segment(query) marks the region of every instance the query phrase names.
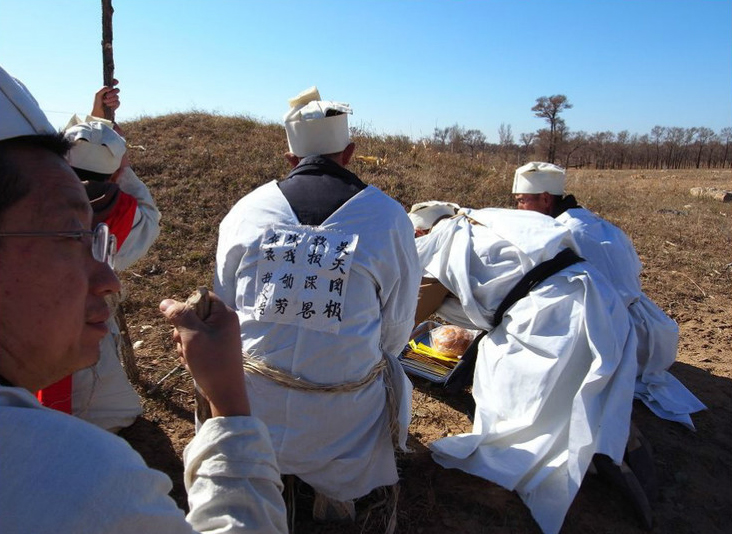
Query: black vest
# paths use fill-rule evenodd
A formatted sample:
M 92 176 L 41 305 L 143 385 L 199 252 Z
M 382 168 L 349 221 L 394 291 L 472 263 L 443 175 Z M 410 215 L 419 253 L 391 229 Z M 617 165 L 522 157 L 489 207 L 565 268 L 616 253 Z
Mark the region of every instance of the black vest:
M 551 215 L 554 219 L 566 211 L 570 209 L 581 208 L 573 195 L 568 195 L 560 199 L 555 205 Z
M 320 156 L 310 156 L 302 159 L 286 178 L 277 184 L 297 217 L 301 224 L 316 226 L 320 225 L 333 213 L 348 200 L 367 187 L 356 175 L 339 165 L 331 159 Z

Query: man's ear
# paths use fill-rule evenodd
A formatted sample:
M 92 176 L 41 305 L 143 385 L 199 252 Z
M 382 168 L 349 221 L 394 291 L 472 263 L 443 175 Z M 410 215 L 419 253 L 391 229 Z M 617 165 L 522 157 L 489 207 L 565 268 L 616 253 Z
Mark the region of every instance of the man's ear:
M 543 192 L 542 194 L 541 192 L 541 197 L 542 205 L 549 211 L 545 212 L 548 214 L 551 213 L 551 209 L 553 209 L 554 199 L 553 195 L 547 192 Z
M 354 153 L 355 149 L 355 143 L 351 142 L 347 146 L 342 152 L 342 156 L 341 158 L 342 162 L 342 166 L 346 166 L 350 161 Z
M 290 164 L 291 168 L 295 168 L 299 163 L 301 159 L 293 153 L 292 152 L 288 152 L 284 154 L 285 158 L 288 162 Z

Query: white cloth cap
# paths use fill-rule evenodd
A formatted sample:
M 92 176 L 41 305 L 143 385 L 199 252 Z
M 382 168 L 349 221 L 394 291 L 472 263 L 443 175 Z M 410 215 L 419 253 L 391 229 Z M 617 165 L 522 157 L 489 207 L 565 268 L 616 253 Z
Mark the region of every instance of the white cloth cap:
M 110 121 L 87 115 L 87 121 L 82 121 L 78 116 L 74 115 L 64 131 L 64 137 L 73 143 L 72 147 L 67 156 L 67 161 L 72 167 L 102 174 L 112 174 L 117 170 L 126 151 L 126 141 L 112 129 Z
M 517 194 L 539 194 L 545 192 L 555 195 L 563 195 L 566 175 L 563 168 L 553 164 L 541 162 L 531 162 L 518 168 L 515 172 L 512 193 Z
M 22 136 L 44 134 L 53 134 L 57 133 L 46 117 L 35 99 L 21 82 L 8 74 L 4 69 L 0 66 L 0 140 L 4 140 Z
M 343 151 L 350 142 L 350 137 L 347 117 L 352 111 L 349 105 L 344 103 L 321 100 L 317 87 L 311 87 L 289 100 L 290 109 L 284 118 L 290 152 L 299 157 L 337 153 Z M 327 111 L 338 111 L 340 115 L 326 116 Z
M 415 204 L 412 206 L 408 215 L 415 229 L 426 230 L 431 229 L 439 219 L 445 216 L 451 217 L 457 213 L 461 206 L 453 203 L 438 201 L 427 201 Z

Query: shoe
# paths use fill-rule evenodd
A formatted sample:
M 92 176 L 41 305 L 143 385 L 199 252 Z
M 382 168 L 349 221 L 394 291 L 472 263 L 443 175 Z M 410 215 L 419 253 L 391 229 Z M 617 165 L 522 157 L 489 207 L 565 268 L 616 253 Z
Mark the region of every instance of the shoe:
M 355 504 L 353 500 L 343 501 L 338 501 L 331 499 L 320 493 L 316 492 L 313 505 L 313 520 L 323 522 L 354 522 L 356 517 L 355 510 Z
M 655 467 L 651 445 L 645 437 L 635 425 L 631 422 L 630 433 L 624 459 L 637 478 L 650 502 L 655 502 L 658 497 L 659 491 Z
M 599 475 L 604 479 L 618 488 L 621 492 L 631 503 L 641 523 L 642 527 L 646 530 L 651 530 L 653 525 L 653 516 L 649 500 L 640 482 L 628 464 L 624 461 L 618 467 L 609 456 L 602 454 L 595 454 L 593 458 L 593 463 Z

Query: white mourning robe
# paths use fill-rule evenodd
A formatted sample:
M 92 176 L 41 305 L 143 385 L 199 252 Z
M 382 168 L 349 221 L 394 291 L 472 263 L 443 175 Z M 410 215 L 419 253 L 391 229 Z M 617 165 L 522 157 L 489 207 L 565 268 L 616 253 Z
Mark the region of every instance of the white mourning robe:
M 119 346 L 122 342 L 120 328 L 114 315 L 107 322 L 110 332 L 101 340 L 99 361 L 92 367 L 75 372 L 72 378 L 72 414 L 107 430 L 115 432 L 132 424 L 142 412 L 140 397 L 130 383 L 119 359 Z M 137 207 L 129 234 L 119 249 L 115 257 L 115 270 L 119 272 L 126 269 L 139 259 L 144 256 L 159 234 L 159 222 L 161 217 L 153 198 L 145 184 L 139 179 L 128 165 L 120 174 L 118 184 L 122 191 L 134 197 L 137 201 Z
M 552 219 L 531 211 L 487 209 L 466 211 L 469 217 L 482 224 L 472 224 L 465 215 L 441 222 L 427 235 L 416 240 L 424 275 L 438 279 L 456 298 L 448 298 L 437 313 L 453 324 L 489 331 L 479 345 L 472 392 L 477 404 L 473 432 L 445 438 L 431 444 L 435 460 L 444 467 L 457 468 L 517 491 L 544 532 L 557 533 L 595 452 L 607 454 L 617 463 L 621 462 L 628 436 L 636 368 L 636 341 L 625 306 L 605 278 L 584 261 L 573 265 L 549 277 L 507 310 L 500 325 L 493 330 L 490 324 L 498 304 L 528 270 L 567 247 L 577 250 L 569 231 Z
M 679 333 L 677 324 L 642 292 L 640 277 L 642 264 L 628 236 L 617 227 L 585 208 L 572 208 L 555 217 L 557 221 L 569 228 L 579 248 L 579 254 L 593 265 L 612 283 L 628 308 L 638 341 L 638 375 L 636 379 L 635 397 L 641 400 L 659 417 L 681 423 L 690 428 L 694 428 L 689 414 L 707 408 L 667 370 L 676 360 Z
M 4 534 L 82 534 L 103 533 L 107 534 L 178 533 L 211 532 L 274 534 L 287 532 L 285 505 L 281 494 L 282 484 L 266 427 L 254 417 L 219 417 L 208 420 L 184 451 L 184 479 L 190 510 L 187 518 L 168 495 L 173 484 L 165 474 L 147 467 L 142 458 L 122 439 L 82 420 L 42 406 L 29 392 L 21 388 L 0 386 L 0 531 Z
M 413 326 L 419 282 L 421 277 L 411 224 L 402 206 L 371 185 L 350 198 L 318 228 L 301 226 L 276 182 L 272 181 L 260 187 L 239 201 L 221 223 L 214 290 L 239 316 L 244 351 L 292 375 L 317 384 L 341 384 L 361 380 L 384 357 L 391 367 L 399 407 L 400 445 L 405 448 L 411 408 L 411 385 L 396 358 L 406 344 Z M 398 479 L 389 428 L 383 375 L 367 386 L 354 392 L 324 393 L 303 392 L 281 386 L 257 374 L 247 373 L 247 384 L 252 412 L 268 425 L 282 474 L 295 474 L 318 491 L 333 499 L 346 500 L 365 495 L 376 487 L 394 484 Z M 262 245 L 270 228 L 288 225 L 304 231 L 333 230 L 348 236 L 357 236 L 338 333 L 332 333 L 280 322 L 258 320 L 257 268 L 266 264 L 266 254 Z

